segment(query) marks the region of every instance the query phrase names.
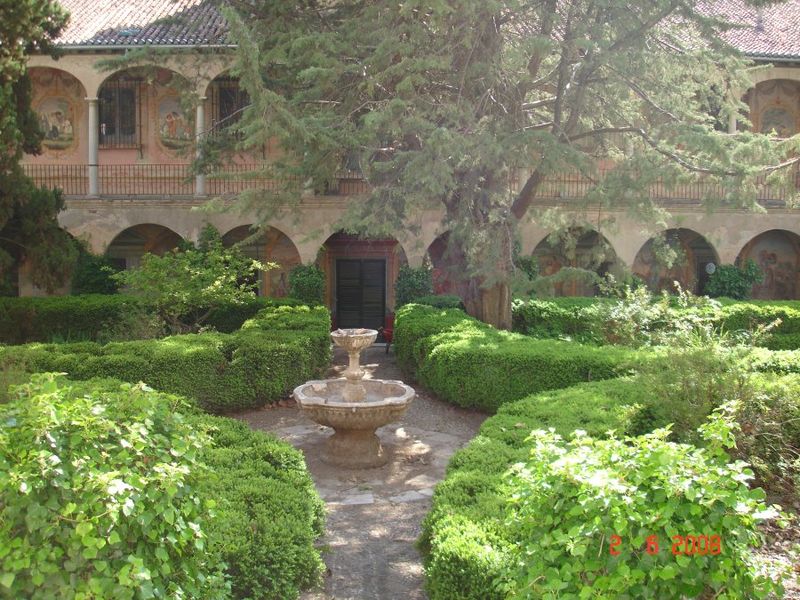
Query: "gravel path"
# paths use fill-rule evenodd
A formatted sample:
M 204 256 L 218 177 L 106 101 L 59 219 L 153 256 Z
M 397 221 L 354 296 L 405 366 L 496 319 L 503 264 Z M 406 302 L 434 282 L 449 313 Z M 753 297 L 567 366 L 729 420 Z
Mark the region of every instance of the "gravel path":
M 379 429 L 377 433 L 390 454 L 389 464 L 380 468 L 357 470 L 342 469 L 325 464 L 319 459 L 321 447 L 331 430 L 317 425 L 306 418 L 293 406 L 248 411 L 235 415 L 254 428 L 271 432 L 302 450 L 317 488 L 327 507 L 327 535 L 321 541 L 324 559 L 328 567 L 323 589 L 307 592 L 302 600 L 343 600 L 347 599 L 416 600 L 425 598 L 421 559 L 414 545 L 420 533 L 421 522 L 430 507 L 430 500 L 435 484 L 442 479 L 451 454 L 475 436 L 486 414 L 457 408 L 435 399 L 417 387 L 417 395 L 402 421 Z M 362 364 L 370 378 L 403 379 L 392 352 L 386 355 L 383 346 L 373 346 L 362 353 Z M 337 347 L 330 376 L 338 377 L 345 367 L 347 355 Z

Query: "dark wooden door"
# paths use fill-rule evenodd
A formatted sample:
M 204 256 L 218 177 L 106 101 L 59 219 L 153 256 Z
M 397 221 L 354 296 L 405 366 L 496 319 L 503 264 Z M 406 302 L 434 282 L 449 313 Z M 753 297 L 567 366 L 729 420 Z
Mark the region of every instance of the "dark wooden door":
M 336 259 L 336 325 L 341 328 L 362 328 L 378 329 L 384 325 L 386 293 L 386 261 L 382 259 Z

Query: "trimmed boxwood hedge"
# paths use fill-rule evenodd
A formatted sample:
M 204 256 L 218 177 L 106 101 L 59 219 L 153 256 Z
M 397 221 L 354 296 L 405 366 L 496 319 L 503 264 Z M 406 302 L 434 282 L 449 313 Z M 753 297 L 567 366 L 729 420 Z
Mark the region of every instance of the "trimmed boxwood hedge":
M 324 531 L 324 507 L 307 470 L 303 454 L 287 443 L 261 432 L 251 430 L 246 424 L 229 418 L 199 415 L 190 418 L 189 423 L 210 433 L 213 445 L 205 449 L 200 458 L 209 468 L 198 487 L 200 496 L 216 499 L 216 517 L 208 522 L 206 528 L 211 552 L 218 552 L 227 567 L 226 572 L 231 578 L 233 598 L 252 599 L 297 598 L 300 590 L 309 588 L 317 582 L 324 566 L 314 542 Z
M 539 393 L 501 406 L 496 414 L 484 422 L 477 436 L 465 447 L 455 453 L 448 464 L 446 479 L 436 487 L 431 510 L 424 520 L 419 545 L 425 557 L 426 583 L 430 600 L 500 600 L 506 597 L 501 574 L 511 557 L 511 543 L 505 534 L 504 521 L 507 515 L 509 494 L 502 476 L 511 465 L 526 459 L 530 451 L 525 441 L 532 430 L 554 428 L 557 433 L 567 436 L 577 429 L 584 429 L 590 436 L 601 437 L 610 430 L 625 431 L 628 427 L 627 420 L 636 402 L 643 400 L 641 388 L 633 379 L 619 378 L 610 380 L 580 384 L 566 389 Z
M 57 344 L 30 344 L 0 348 L 0 361 L 15 363 L 30 372 L 52 371 L 65 372 L 73 379 L 89 379 L 95 377 L 112 377 L 131 382 L 143 381 L 158 390 L 184 395 L 195 400 L 203 410 L 217 413 L 260 406 L 283 398 L 297 385 L 315 377 L 326 368 L 330 360 L 330 319 L 328 311 L 324 307 L 278 306 L 263 309 L 254 317 L 244 323 L 241 330 L 231 334 L 209 333 L 172 336 L 161 339 L 111 343 L 103 345 L 92 342 Z
M 0 343 L 11 344 L 21 344 L 31 342 L 42 342 L 80 340 L 95 340 L 106 323 L 117 320 L 136 306 L 141 306 L 141 301 L 135 297 L 121 294 L 113 295 L 90 294 L 90 295 L 37 297 L 0 297 Z M 255 298 L 250 302 L 219 307 L 212 312 L 206 324 L 222 332 L 232 332 L 240 328 L 243 322 L 252 317 L 260 310 L 267 307 L 301 305 L 299 301 L 288 299 Z
M 454 309 L 445 310 L 411 304 L 399 310 L 395 332 L 395 345 L 399 363 L 440 398 L 460 406 L 473 407 L 494 412 L 502 405 L 540 391 L 561 388 L 587 381 L 606 379 L 618 376 L 642 357 L 641 353 L 626 348 L 585 346 L 552 340 L 540 340 L 495 329 Z

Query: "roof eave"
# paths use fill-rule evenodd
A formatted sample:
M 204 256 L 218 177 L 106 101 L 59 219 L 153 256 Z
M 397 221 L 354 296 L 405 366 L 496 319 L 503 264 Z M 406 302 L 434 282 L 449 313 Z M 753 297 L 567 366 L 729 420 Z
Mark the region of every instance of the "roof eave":
M 130 50 L 146 48 L 150 48 L 163 49 L 167 48 L 172 49 L 236 49 L 238 46 L 234 44 L 124 44 L 96 44 L 92 45 L 78 44 L 61 44 L 56 47 L 63 52 L 72 50 L 81 51 L 92 50 L 90 51 L 113 50 Z

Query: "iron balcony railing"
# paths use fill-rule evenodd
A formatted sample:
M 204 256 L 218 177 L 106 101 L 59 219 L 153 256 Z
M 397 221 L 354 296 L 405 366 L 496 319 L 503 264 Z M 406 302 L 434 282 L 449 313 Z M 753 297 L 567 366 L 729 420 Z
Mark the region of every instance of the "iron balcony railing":
M 194 196 L 196 189 L 196 181 L 187 164 L 128 164 L 124 165 L 99 165 L 98 170 L 99 195 L 114 197 L 179 197 Z M 286 181 L 263 176 L 257 164 L 229 165 L 223 172 L 206 177 L 206 194 L 210 196 L 230 196 L 252 189 L 274 191 L 284 188 Z M 84 164 L 25 164 L 24 171 L 37 185 L 49 188 L 59 188 L 68 196 L 88 196 L 89 167 Z M 649 196 L 660 201 L 696 204 L 708 197 L 722 197 L 724 191 L 720 185 L 699 182 L 668 185 L 661 182 L 654 182 L 649 188 Z M 536 192 L 538 198 L 566 201 L 583 198 L 595 184 L 594 180 L 572 172 L 548 176 Z M 360 195 L 369 191 L 368 183 L 355 171 L 341 171 L 325 192 L 329 195 L 344 196 Z M 768 185 L 763 177 L 756 184 L 758 201 L 767 206 L 781 206 L 789 200 L 792 192 L 783 187 Z M 794 167 L 795 191 L 800 190 L 800 169 Z M 602 178 L 609 173 L 610 169 L 603 169 L 597 175 Z M 520 184 L 514 179 L 509 183 L 514 187 Z M 300 185 L 300 181 L 292 181 L 292 185 Z

